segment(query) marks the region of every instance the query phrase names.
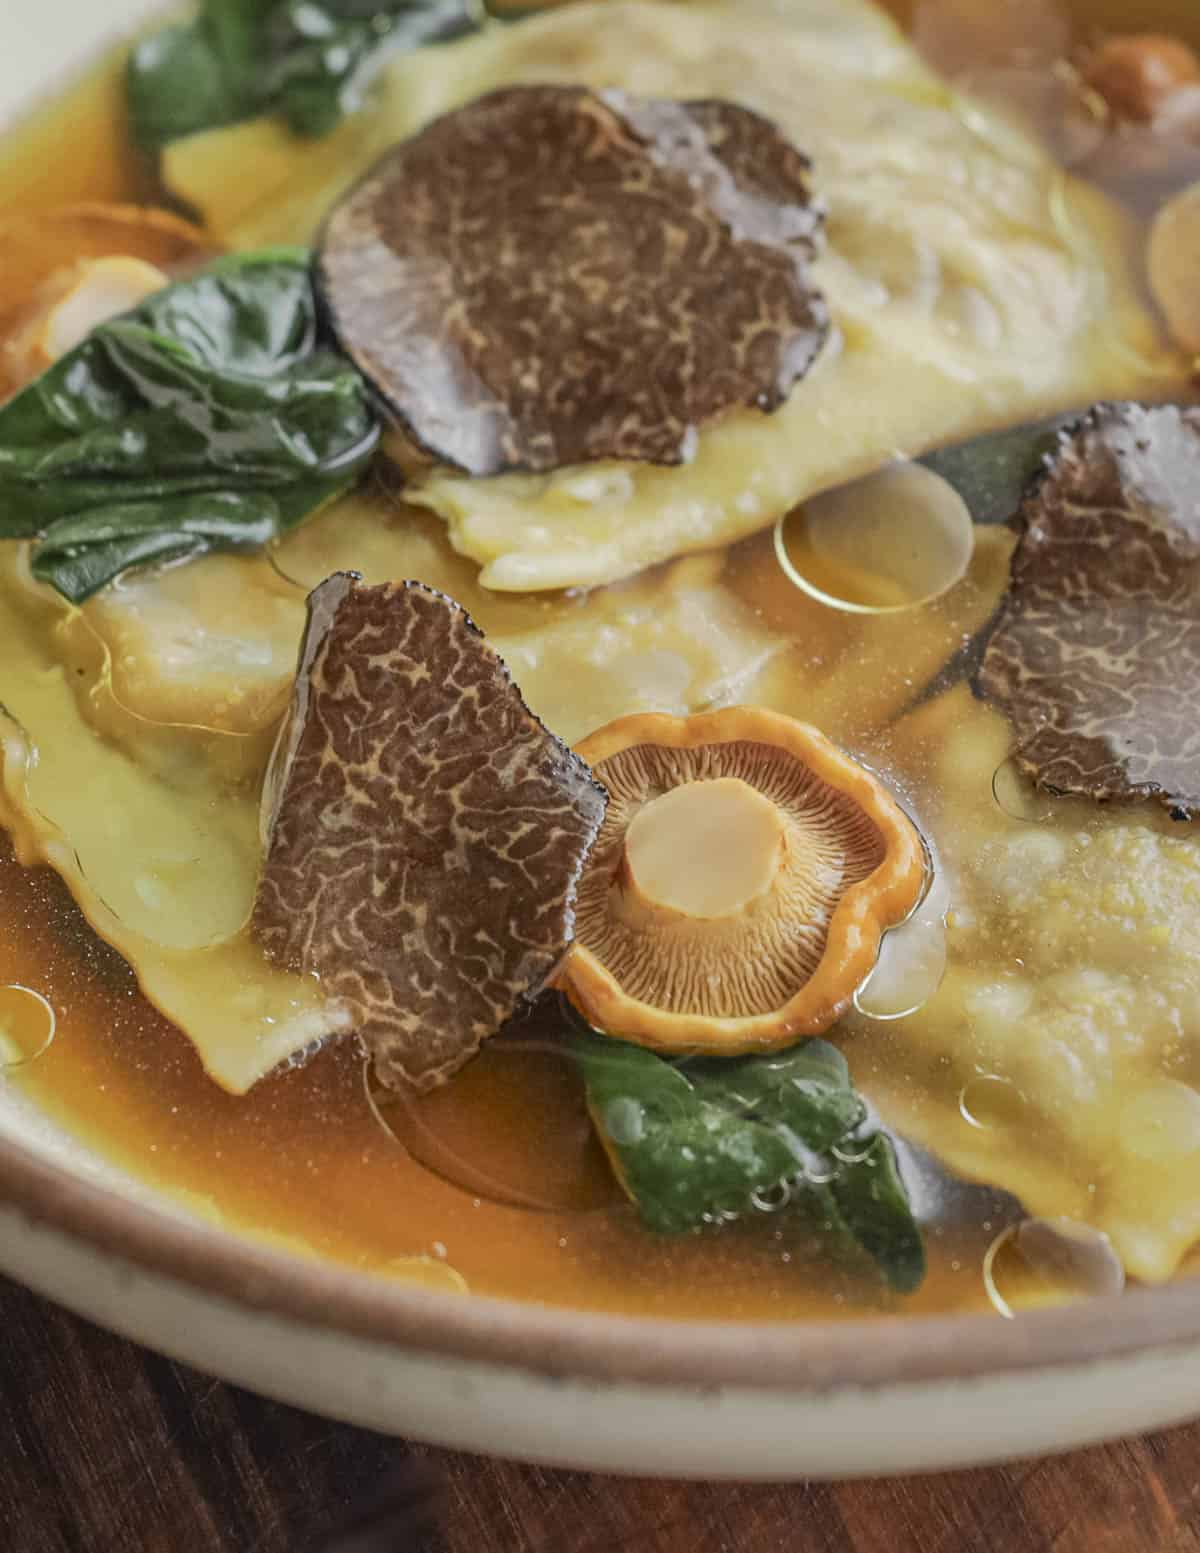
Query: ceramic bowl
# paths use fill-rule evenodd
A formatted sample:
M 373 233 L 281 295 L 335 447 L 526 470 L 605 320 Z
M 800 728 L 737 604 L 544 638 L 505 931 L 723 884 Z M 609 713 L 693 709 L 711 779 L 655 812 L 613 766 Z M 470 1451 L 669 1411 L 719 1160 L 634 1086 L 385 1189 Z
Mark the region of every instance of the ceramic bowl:
M 445 1445 L 579 1467 L 697 1477 L 779 1478 L 913 1471 L 1054 1450 L 1178 1421 L 1200 1410 L 1200 1296 L 1189 1283 L 1005 1320 L 996 1315 L 780 1325 L 678 1323 L 572 1314 L 534 1304 L 412 1291 L 337 1267 L 289 1257 L 190 1219 L 177 1207 L 115 1171 L 27 1107 L 0 1079 L 0 1270 L 83 1315 L 227 1380 L 336 1418 Z M 146 0 L 44 0 L 6 17 L 0 61 L 0 122 L 56 89 L 103 45 L 155 7 Z

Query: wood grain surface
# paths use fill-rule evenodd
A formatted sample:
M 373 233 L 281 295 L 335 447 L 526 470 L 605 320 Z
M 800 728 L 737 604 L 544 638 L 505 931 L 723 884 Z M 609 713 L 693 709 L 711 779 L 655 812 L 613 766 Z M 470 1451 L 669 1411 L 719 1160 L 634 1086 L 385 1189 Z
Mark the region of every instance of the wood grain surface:
M 400 1443 L 256 1398 L 115 1338 L 0 1279 L 0 1553 L 1200 1553 L 1200 1425 L 1070 1456 L 990 1470 L 848 1484 L 714 1485 L 613 1478 L 515 1465 Z

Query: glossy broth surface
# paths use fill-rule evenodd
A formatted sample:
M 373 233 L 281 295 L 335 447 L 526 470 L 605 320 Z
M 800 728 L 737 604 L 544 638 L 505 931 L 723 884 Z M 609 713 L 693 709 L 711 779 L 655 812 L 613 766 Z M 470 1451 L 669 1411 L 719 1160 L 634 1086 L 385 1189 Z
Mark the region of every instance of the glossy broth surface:
M 617 1312 L 789 1320 L 896 1308 L 884 1295 L 822 1261 L 820 1227 L 787 1216 L 754 1218 L 714 1233 L 662 1241 L 644 1231 L 612 1182 L 591 1132 L 574 1070 L 553 1052 L 554 1003 L 541 1004 L 414 1117 L 370 1104 L 361 1060 L 349 1042 L 323 1049 L 307 1066 L 273 1075 L 239 1098 L 211 1083 L 187 1040 L 139 995 L 128 967 L 93 935 L 53 873 L 20 868 L 7 845 L 0 852 L 0 982 L 35 991 L 54 1012 L 54 1038 L 45 1046 L 38 1000 L 0 1002 L 11 1061 L 0 1073 L 50 1115 L 132 1174 L 167 1190 L 200 1217 L 309 1254 L 461 1294 L 465 1290 Z M 833 736 L 870 750 L 949 856 L 966 859 L 947 934 L 948 978 L 935 999 L 906 1020 L 849 1019 L 843 1044 L 856 1079 L 897 1129 L 979 1181 L 1031 1135 L 1049 1139 L 1010 1179 L 1032 1211 L 1129 1224 L 1126 1261 L 1156 1277 L 1200 1231 L 1200 1223 L 1176 1226 L 1168 1248 L 1136 1249 L 1140 1197 L 1151 1189 L 1154 1142 L 1115 1109 L 1122 1094 L 1200 1081 L 1199 1021 L 1180 1039 L 1121 1054 L 1091 1123 L 1047 1132 L 1033 1092 L 1053 1080 L 1038 1054 L 1012 1056 L 1010 1074 L 991 1071 L 981 1033 L 975 1086 L 943 1078 L 961 1010 L 973 997 L 981 1030 L 1022 973 L 1028 940 L 1041 931 L 1010 879 L 1041 860 L 1066 874 L 1096 838 L 1113 851 L 1112 884 L 1130 868 L 1121 822 L 1070 804 L 1031 816 L 993 782 L 1006 760 L 1005 729 L 961 690 L 907 717 L 900 715 L 985 609 L 1002 554 L 985 538 L 953 611 L 857 630 L 835 611 L 809 611 L 802 641 L 791 624 L 796 594 L 780 576 L 768 531 L 712 561 L 714 582 L 786 656 L 769 660 L 754 682 L 756 698 L 821 723 Z M 151 186 L 128 146 L 114 60 L 0 148 L 0 208 L 38 208 L 81 197 L 143 199 Z M 1005 1224 L 982 1193 L 963 1214 L 934 1214 L 928 1228 L 929 1278 L 902 1309 L 917 1312 L 986 1308 L 983 1256 Z M 1133 973 L 1140 947 L 1133 937 L 1090 962 L 1072 939 L 1028 972 L 1035 1000 L 1052 984 L 1075 1011 L 1113 988 L 1088 982 L 1070 1004 L 1064 976 Z M 1107 27 L 1160 29 L 1200 40 L 1192 6 L 1075 0 L 1068 10 L 1077 39 Z M 904 22 L 957 30 L 966 47 L 988 35 L 978 0 L 899 0 L 891 7 Z M 531 641 L 537 615 L 578 608 L 574 598 L 515 601 L 466 601 L 488 629 Z M 1178 899 L 1190 900 L 1197 836 L 1141 816 L 1152 862 L 1171 844 L 1183 847 Z M 601 683 L 560 689 L 586 727 L 607 720 Z M 661 642 L 622 671 L 653 686 L 663 670 Z M 378 489 L 361 498 L 383 522 L 395 520 L 395 495 Z M 457 561 L 438 535 L 444 579 L 452 592 Z M 796 688 L 800 673 L 820 688 L 815 702 Z M 854 699 L 868 685 L 877 702 L 865 708 Z M 1190 946 L 1169 946 L 1186 968 Z

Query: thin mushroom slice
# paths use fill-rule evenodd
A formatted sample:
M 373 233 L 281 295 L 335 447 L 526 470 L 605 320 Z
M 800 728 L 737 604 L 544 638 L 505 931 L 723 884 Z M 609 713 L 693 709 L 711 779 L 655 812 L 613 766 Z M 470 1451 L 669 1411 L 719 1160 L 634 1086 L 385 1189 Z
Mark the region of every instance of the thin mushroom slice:
M 830 743 L 818 730 L 763 708 L 740 707 L 680 719 L 654 714 L 619 719 L 577 746 L 609 791 L 609 808 L 579 888 L 575 943 L 559 982 L 589 1023 L 616 1036 L 659 1049 L 734 1054 L 782 1047 L 831 1027 L 876 963 L 883 934 L 909 916 L 926 884 L 926 855 L 917 829 L 878 778 Z
M 264 860 L 251 922 L 270 959 L 319 976 L 327 995 L 346 1006 L 383 1084 L 426 1090 L 448 1079 L 556 969 L 572 939 L 577 881 L 605 810 L 605 794 L 586 767 L 530 713 L 505 666 L 462 609 L 444 595 L 415 581 L 364 587 L 352 574 L 330 577 L 313 592 L 291 712 L 281 732 L 264 795 Z
M 977 677 L 977 690 L 1009 718 L 1015 733 L 1015 765 L 1043 791 L 1114 802 L 1156 798 L 1180 819 L 1200 813 L 1200 474 L 1200 410 L 1120 404 L 1099 407 L 1059 441 L 1044 476 L 1028 494 L 1016 521 L 1023 532 L 1012 562 L 1011 580 Z
M 677 103 L 547 84 L 499 90 L 439 119 L 389 152 L 331 214 L 320 241 L 315 275 L 342 346 L 377 389 L 415 451 L 476 476 L 535 471 L 609 458 L 677 464 L 692 456 L 697 428 L 738 406 L 774 411 L 813 364 L 829 332 L 829 312 L 810 275 L 823 217 L 808 188 L 809 162 L 768 119 L 725 101 Z

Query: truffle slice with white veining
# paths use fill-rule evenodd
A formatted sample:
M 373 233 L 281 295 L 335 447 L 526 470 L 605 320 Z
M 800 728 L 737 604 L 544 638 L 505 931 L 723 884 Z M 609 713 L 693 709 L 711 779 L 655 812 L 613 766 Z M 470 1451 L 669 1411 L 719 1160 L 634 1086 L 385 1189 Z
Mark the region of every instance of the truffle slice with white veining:
M 605 458 L 680 463 L 690 457 L 696 428 L 738 405 L 775 410 L 813 362 L 829 330 L 829 313 L 808 272 L 820 236 L 821 214 L 809 191 L 809 161 L 764 117 L 724 101 L 676 103 L 563 86 L 523 86 L 496 91 L 436 121 L 389 152 L 331 214 L 320 242 L 316 278 L 342 346 L 374 384 L 417 450 L 475 475 L 536 471 Z
M 830 1028 L 875 966 L 883 934 L 911 914 L 928 879 L 925 851 L 916 828 L 879 779 L 832 744 L 816 729 L 760 707 L 735 707 L 682 719 L 653 714 L 624 717 L 593 734 L 578 747 L 609 790 L 609 808 L 579 889 L 576 941 L 559 980 L 577 1007 L 595 1027 L 649 1047 L 729 1055 L 784 1046 Z
M 530 713 L 502 661 L 462 609 L 446 596 L 415 582 L 365 586 L 350 574 L 335 574 L 313 592 L 291 711 L 280 737 L 264 800 L 265 855 L 252 921 L 256 935 L 272 960 L 319 975 L 327 993 L 347 1007 L 384 1083 L 426 1089 L 449 1078 L 555 969 L 573 938 L 576 883 L 605 811 L 605 794 L 586 767 Z
M 1016 762 L 1044 791 L 1117 801 L 1157 798 L 1180 818 L 1200 812 L 1200 410 L 1125 404 L 1098 407 L 1077 428 L 1062 435 L 1042 479 L 1027 495 L 1017 521 L 1023 532 L 1012 562 L 1011 582 L 978 675 L 978 690 L 1008 716 L 1014 728 Z

